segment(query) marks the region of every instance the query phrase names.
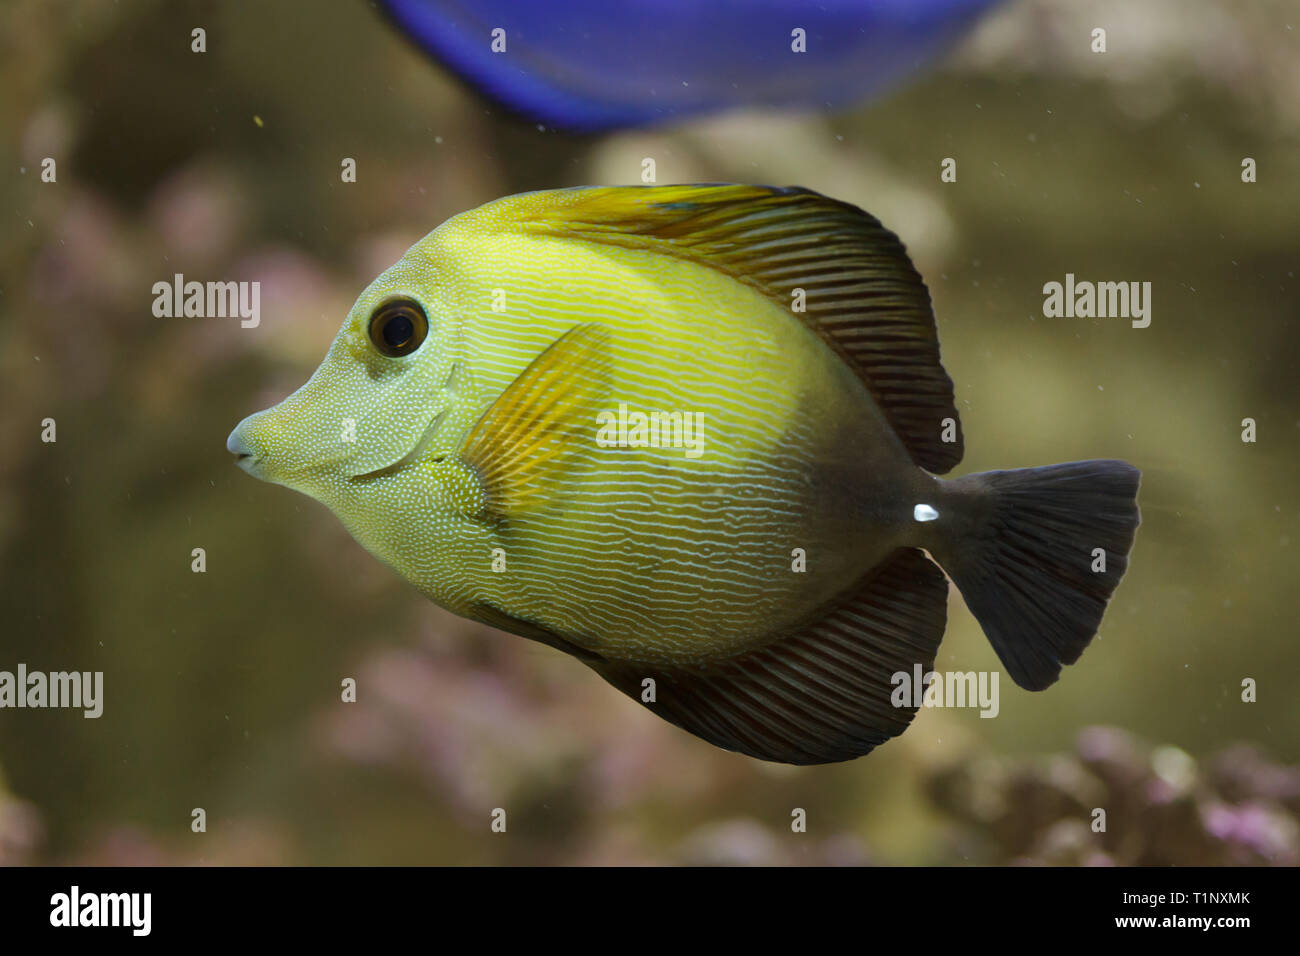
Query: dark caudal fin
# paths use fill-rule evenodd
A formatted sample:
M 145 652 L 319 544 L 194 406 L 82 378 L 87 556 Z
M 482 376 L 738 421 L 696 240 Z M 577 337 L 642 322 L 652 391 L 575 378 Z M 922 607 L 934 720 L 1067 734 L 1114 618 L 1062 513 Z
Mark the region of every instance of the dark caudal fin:
M 1136 499 L 1141 473 L 1131 465 L 1119 460 L 1092 460 L 1043 467 L 979 473 L 945 483 L 952 534 L 931 552 L 950 575 L 1014 681 L 1028 690 L 1042 690 L 1057 681 L 1062 665 L 1074 663 L 1096 633 L 1111 596 L 1127 568 L 1129 554 L 1140 519 Z

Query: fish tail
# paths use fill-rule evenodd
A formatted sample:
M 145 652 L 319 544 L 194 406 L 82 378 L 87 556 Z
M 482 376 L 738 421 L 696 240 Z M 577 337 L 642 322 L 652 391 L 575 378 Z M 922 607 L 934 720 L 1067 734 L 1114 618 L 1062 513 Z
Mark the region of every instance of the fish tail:
M 1121 460 L 1090 460 L 1035 468 L 977 473 L 944 483 L 944 504 L 951 521 L 935 523 L 935 533 L 945 524 L 947 533 L 938 536 L 930 551 L 949 574 L 1016 684 L 1030 690 L 1041 690 L 1057 681 L 1062 665 L 1074 663 L 1097 632 L 1109 599 L 1124 574 L 1140 517 L 1136 500 L 1141 472 Z

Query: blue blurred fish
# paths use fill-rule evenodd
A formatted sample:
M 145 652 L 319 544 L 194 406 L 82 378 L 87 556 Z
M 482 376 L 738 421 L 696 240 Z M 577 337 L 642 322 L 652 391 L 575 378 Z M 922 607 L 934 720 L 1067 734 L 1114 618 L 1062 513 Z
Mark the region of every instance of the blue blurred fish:
M 996 0 L 821 0 L 815 3 L 792 0 L 558 0 L 546 3 L 494 0 L 379 0 L 381 6 L 404 32 L 432 56 L 496 100 L 536 121 L 581 132 L 650 125 L 739 106 L 808 109 L 845 108 L 895 83 L 955 43 Z

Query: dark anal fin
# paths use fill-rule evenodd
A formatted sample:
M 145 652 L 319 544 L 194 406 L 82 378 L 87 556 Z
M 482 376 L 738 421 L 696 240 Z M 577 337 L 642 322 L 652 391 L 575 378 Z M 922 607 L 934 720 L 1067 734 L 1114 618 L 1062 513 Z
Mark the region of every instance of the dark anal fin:
M 611 684 L 640 702 L 645 678 L 654 678 L 656 700 L 644 705 L 676 725 L 720 747 L 768 761 L 806 765 L 848 760 L 862 755 L 906 729 L 917 709 L 892 706 L 892 675 L 902 670 L 910 675 L 916 663 L 930 670 L 946 624 L 947 582 L 941 570 L 916 549 L 899 550 L 835 610 L 801 632 L 781 638 L 764 647 L 696 669 L 609 661 L 588 663 Z

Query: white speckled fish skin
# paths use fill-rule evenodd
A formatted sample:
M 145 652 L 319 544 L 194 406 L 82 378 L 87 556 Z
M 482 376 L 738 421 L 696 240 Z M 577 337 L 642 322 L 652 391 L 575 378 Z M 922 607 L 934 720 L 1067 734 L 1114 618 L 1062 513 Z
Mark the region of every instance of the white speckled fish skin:
M 422 240 L 360 295 L 323 362 L 307 383 L 282 403 L 243 421 L 236 432 L 252 455 L 244 465 L 253 474 L 307 493 L 333 510 L 362 544 L 440 605 L 463 615 L 483 602 L 607 657 L 678 664 L 700 663 L 759 645 L 841 593 L 914 532 L 913 508 L 935 480 L 914 465 L 869 393 L 836 353 L 785 308 L 726 274 L 685 258 L 588 241 L 527 227 L 583 193 L 578 189 L 512 196 L 453 218 Z M 598 425 L 565 464 L 563 492 L 501 526 L 474 517 L 484 493 L 457 454 L 470 427 L 536 357 L 564 334 L 582 323 L 599 323 L 609 331 L 609 406 L 703 414 L 704 453 L 693 460 L 679 448 L 601 448 L 594 442 Z M 413 355 L 390 359 L 374 349 L 366 331 L 375 306 L 395 295 L 420 301 L 429 321 L 428 337 Z M 805 549 L 810 573 L 791 573 L 791 552 Z M 860 451 L 865 446 L 891 467 L 870 469 Z M 504 549 L 507 571 L 492 571 L 493 548 Z M 492 310 L 494 290 L 505 291 L 505 310 Z M 355 442 L 343 441 L 347 418 L 355 419 Z M 433 439 L 411 456 L 434 421 Z

